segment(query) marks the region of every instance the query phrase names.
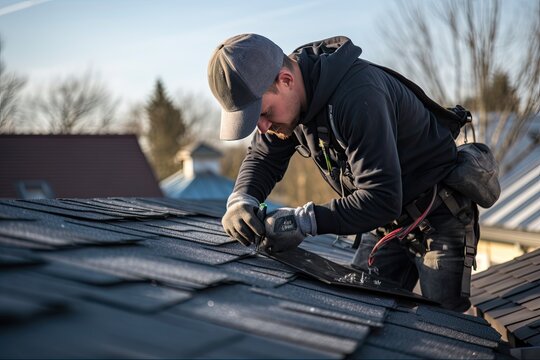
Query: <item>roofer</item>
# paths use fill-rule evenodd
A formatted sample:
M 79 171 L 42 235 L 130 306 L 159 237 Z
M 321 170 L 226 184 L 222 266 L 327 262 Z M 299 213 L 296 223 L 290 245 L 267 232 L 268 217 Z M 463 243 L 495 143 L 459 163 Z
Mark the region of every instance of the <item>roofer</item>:
M 475 224 L 474 217 L 476 206 L 467 198 L 455 192 L 451 198 L 460 214 L 453 214 L 448 206 L 434 206 L 428 214 L 426 209 L 444 194 L 452 193 L 440 183 L 457 165 L 457 151 L 452 132 L 433 113 L 410 87 L 397 78 L 398 74 L 358 58 L 362 50 L 345 37 L 339 36 L 301 46 L 288 56 L 271 40 L 257 34 L 243 34 L 228 39 L 216 49 L 209 63 L 208 72 L 210 88 L 222 107 L 220 137 L 224 140 L 243 139 L 257 129 L 241 167 L 222 222 L 225 232 L 247 246 L 264 236 L 263 247 L 272 252 L 286 251 L 299 245 L 306 236 L 329 233 L 341 235 L 360 234 L 379 228 L 379 233 L 400 235 L 401 240 L 376 245 L 365 236 L 357 251 L 358 266 L 400 283 L 402 287 L 412 290 L 419 278 L 422 294 L 449 309 L 464 311 L 469 308 L 468 292 L 470 272 L 464 272 L 465 231 Z M 308 203 L 299 208 L 282 208 L 268 214 L 264 221 L 257 216 L 258 207 L 282 178 L 295 151 L 313 159 L 328 182 L 342 196 L 325 204 Z M 419 224 L 405 237 L 405 229 L 417 220 Z

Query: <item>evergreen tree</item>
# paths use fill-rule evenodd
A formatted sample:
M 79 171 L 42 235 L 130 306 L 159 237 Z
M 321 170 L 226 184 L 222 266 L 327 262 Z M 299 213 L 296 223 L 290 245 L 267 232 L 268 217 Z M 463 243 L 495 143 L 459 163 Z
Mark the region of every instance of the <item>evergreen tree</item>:
M 508 111 L 513 112 L 518 111 L 519 103 L 519 98 L 517 95 L 517 89 L 512 85 L 508 74 L 498 70 L 494 75 L 490 85 L 488 88 L 488 97 L 487 108 L 496 111 L 502 112 L 503 111 Z
M 177 169 L 175 162 L 175 155 L 183 144 L 187 129 L 182 113 L 173 103 L 167 95 L 162 81 L 158 79 L 156 82 L 155 90 L 146 108 L 149 123 L 149 127 L 147 139 L 149 144 L 150 160 L 158 178 L 160 180 L 174 173 Z
M 519 103 L 519 99 L 517 95 L 517 90 L 512 85 L 509 77 L 507 73 L 501 71 L 497 71 L 490 80 L 485 90 L 484 99 L 485 107 L 488 112 L 500 112 L 507 111 L 514 112 L 518 110 Z M 476 97 L 472 97 L 465 100 L 465 107 L 474 110 L 478 110 L 478 104 L 481 100 Z

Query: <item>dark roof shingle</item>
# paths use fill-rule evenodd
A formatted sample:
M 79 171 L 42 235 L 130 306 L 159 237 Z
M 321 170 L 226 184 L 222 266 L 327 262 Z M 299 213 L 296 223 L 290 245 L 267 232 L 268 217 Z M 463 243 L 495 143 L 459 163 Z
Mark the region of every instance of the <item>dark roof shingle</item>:
M 472 281 L 472 293 L 471 302 L 485 318 L 489 320 L 492 324 L 512 345 L 525 345 L 540 346 L 540 329 L 539 325 L 540 315 L 540 249 L 516 258 L 508 262 L 493 266 L 487 270 L 474 275 Z
M 224 204 L 180 201 L 164 199 L 115 198 L 80 201 L 54 200 L 29 202 L 0 200 L 0 357 L 74 357 L 97 358 L 128 357 L 209 358 L 337 358 L 366 356 L 372 358 L 496 358 L 504 356 L 500 349 L 499 336 L 485 320 L 444 310 L 410 296 L 328 284 L 306 276 L 294 268 L 263 255 L 232 241 L 222 232 L 219 219 Z M 332 246 L 333 239 L 328 236 L 305 240 L 302 246 L 345 264 L 352 256 L 352 250 Z

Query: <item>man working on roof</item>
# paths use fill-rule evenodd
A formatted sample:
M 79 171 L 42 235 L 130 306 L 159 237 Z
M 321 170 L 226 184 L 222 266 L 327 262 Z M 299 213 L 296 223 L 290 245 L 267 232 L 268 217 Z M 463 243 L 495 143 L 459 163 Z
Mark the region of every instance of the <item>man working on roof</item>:
M 390 232 L 389 224 L 404 215 L 406 206 L 416 200 L 421 213 L 438 190 L 434 186 L 440 183 L 455 166 L 457 154 L 455 142 L 449 129 L 443 126 L 411 90 L 396 78 L 380 68 L 359 58 L 362 50 L 345 37 L 336 37 L 302 46 L 288 56 L 273 42 L 261 35 L 245 34 L 229 38 L 215 50 L 208 67 L 209 86 L 222 107 L 220 139 L 233 140 L 244 138 L 257 129 L 239 172 L 234 191 L 229 197 L 222 223 L 227 234 L 248 246 L 264 235 L 263 245 L 268 251 L 279 252 L 297 247 L 307 235 L 327 234 L 360 234 L 381 227 Z M 465 225 L 442 204 L 427 215 L 431 230 L 423 233 L 416 227 L 405 239 L 391 241 L 377 251 L 372 260 L 380 275 L 398 282 L 411 291 L 419 278 L 423 295 L 457 311 L 465 311 L 470 305 L 468 297 L 461 294 L 464 263 Z M 299 208 L 283 208 L 269 214 L 264 221 L 257 217 L 258 208 L 285 173 L 290 157 L 298 150 L 302 155 L 312 157 L 329 183 L 343 196 L 325 204 L 308 203 Z M 471 201 L 457 194 L 454 198 L 471 212 Z M 413 234 L 420 242 L 406 242 Z

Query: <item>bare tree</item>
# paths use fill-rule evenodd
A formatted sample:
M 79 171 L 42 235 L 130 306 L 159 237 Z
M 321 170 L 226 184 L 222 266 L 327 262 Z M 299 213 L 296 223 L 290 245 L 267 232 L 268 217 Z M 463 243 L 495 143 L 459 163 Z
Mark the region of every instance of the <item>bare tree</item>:
M 306 159 L 295 153 L 291 159 L 287 170 L 282 181 L 277 184 L 273 193 L 275 199 L 282 203 L 292 206 L 300 206 L 310 201 L 317 203 L 325 203 L 339 196 L 326 182 L 311 159 Z
M 14 73 L 6 71 L 6 66 L 2 60 L 2 54 L 3 46 L 1 38 L 0 40 L 0 132 L 9 132 L 15 130 L 15 121 L 18 111 L 19 99 L 19 95 L 26 82 L 25 78 L 19 77 Z
M 503 20 L 503 16 L 512 16 L 503 12 L 500 0 L 483 1 L 448 0 L 435 3 L 409 1 L 399 3 L 394 14 L 383 22 L 382 32 L 392 53 L 401 63 L 392 64 L 406 75 L 421 84 L 433 98 L 443 104 L 464 103 L 466 99 L 470 99 L 477 127 L 477 140 L 491 145 L 497 159 L 502 162 L 514 143 L 527 132 L 531 123 L 540 113 L 540 35 L 540 4 L 531 2 L 522 5 L 532 5 L 534 9 L 523 6 L 519 21 L 520 27 L 508 26 L 512 22 Z M 501 74 L 507 77 L 509 84 L 508 96 L 520 99 L 518 104 L 506 100 L 495 108 L 490 107 L 493 88 Z M 518 34 L 522 30 L 526 35 Z
M 236 179 L 239 170 L 243 160 L 246 155 L 247 150 L 247 146 L 239 145 L 234 145 L 221 148 L 224 156 L 221 159 L 222 176 L 223 175 L 232 179 Z
M 219 139 L 219 127 L 220 113 L 218 108 L 207 98 L 199 94 L 182 92 L 179 92 L 177 97 L 176 104 L 182 111 L 188 131 L 185 136 L 188 142 L 198 140 Z
M 84 132 L 93 133 L 103 133 L 109 130 L 115 114 L 117 102 L 113 100 L 110 94 L 103 84 L 89 71 L 81 76 L 72 75 L 52 84 L 47 92 L 34 100 L 36 115 L 46 121 L 48 125 L 48 131 L 60 134 L 67 134 Z
M 535 10 L 531 12 L 533 19 L 530 26 L 530 30 L 523 44 L 525 48 L 525 53 L 518 68 L 516 76 L 515 85 L 517 93 L 521 100 L 520 106 L 516 112 L 509 131 L 503 132 L 511 118 L 508 110 L 500 118 L 493 136 L 493 144 L 500 144 L 496 155 L 499 160 L 503 158 L 503 154 L 527 131 L 531 122 L 538 119 L 540 112 L 540 3 L 538 3 Z M 530 151 L 540 145 L 537 133 L 528 133 L 533 140 Z M 512 168 L 509 164 L 503 171 Z M 504 138 L 500 135 L 505 134 Z
M 275 202 L 290 206 L 299 206 L 311 201 L 318 203 L 325 203 L 338 196 L 320 175 L 319 171 L 311 159 L 306 159 L 295 153 L 291 159 L 287 170 L 282 180 L 276 186 L 270 195 L 270 199 Z M 229 146 L 222 148 L 224 155 L 221 161 L 224 176 L 235 179 L 247 151 L 247 144 L 239 145 L 233 146 Z
M 124 116 L 121 124 L 119 124 L 119 131 L 123 133 L 135 134 L 138 138 L 143 138 L 148 130 L 148 118 L 145 107 L 144 103 L 135 103 L 128 108 L 127 112 Z

